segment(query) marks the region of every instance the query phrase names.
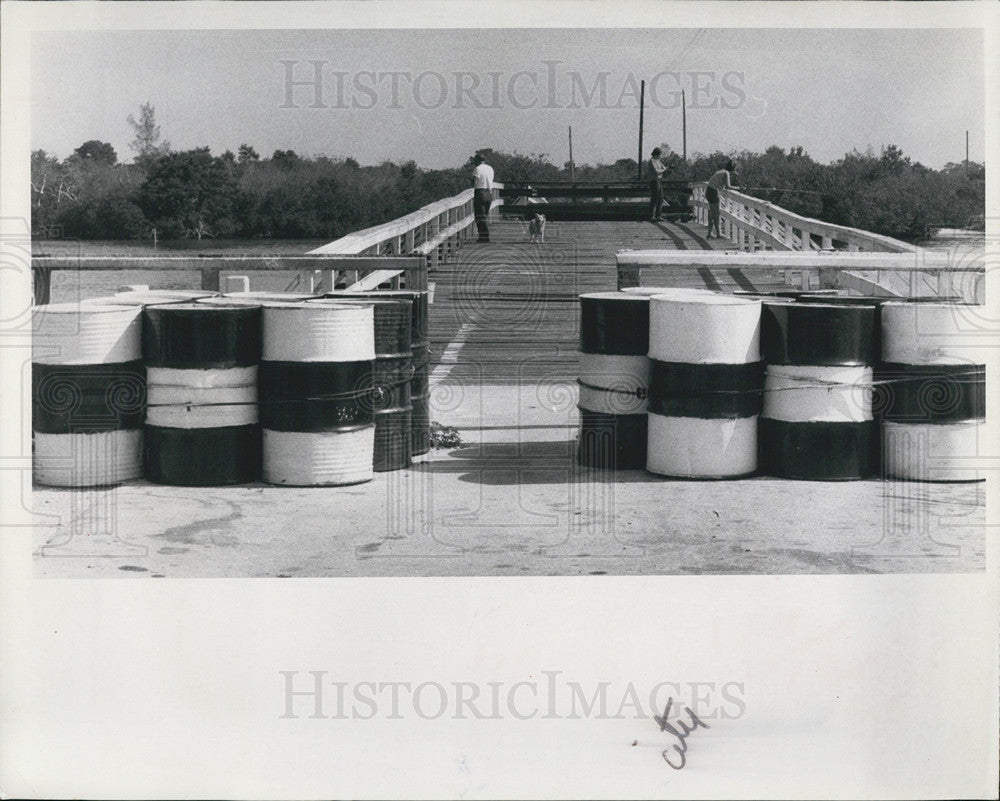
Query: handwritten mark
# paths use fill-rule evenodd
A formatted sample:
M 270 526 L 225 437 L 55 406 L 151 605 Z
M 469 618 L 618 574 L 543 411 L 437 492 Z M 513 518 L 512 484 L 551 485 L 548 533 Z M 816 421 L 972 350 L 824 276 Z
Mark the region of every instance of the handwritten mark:
M 707 724 L 700 720 L 697 716 L 689 707 L 685 707 L 684 711 L 690 718 L 690 724 L 680 719 L 675 721 L 676 726 L 668 721 L 673 701 L 672 697 L 668 699 L 662 716 L 654 715 L 654 719 L 659 726 L 661 732 L 668 732 L 678 740 L 672 747 L 664 750 L 661 755 L 665 762 L 673 769 L 679 770 L 685 767 L 687 746 L 686 739 L 695 729 L 701 727 L 706 729 L 710 728 Z M 680 757 L 679 765 L 671 760 L 673 750 Z

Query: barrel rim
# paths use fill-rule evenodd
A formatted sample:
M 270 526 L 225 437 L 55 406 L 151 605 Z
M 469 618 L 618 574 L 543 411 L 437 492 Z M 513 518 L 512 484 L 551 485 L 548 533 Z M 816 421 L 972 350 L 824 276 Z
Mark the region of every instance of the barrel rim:
M 83 312 L 90 313 L 119 313 L 124 315 L 128 313 L 138 314 L 142 308 L 142 304 L 128 304 L 96 303 L 85 305 L 85 301 L 77 302 L 63 302 L 52 304 L 35 305 L 31 307 L 32 315 L 41 314 L 79 314 Z
M 255 304 L 248 304 L 238 305 L 234 304 L 214 305 L 210 303 L 202 303 L 200 298 L 193 300 L 174 303 L 168 303 L 146 304 L 145 309 L 151 311 L 168 310 L 172 312 L 192 313 L 212 313 L 221 314 L 228 311 L 243 309 L 252 310 L 260 307 Z M 204 300 L 212 300 L 211 297 Z
M 706 306 L 760 307 L 763 302 L 758 299 L 736 297 L 732 295 L 715 293 L 710 295 L 700 296 L 686 295 L 677 296 L 666 294 L 649 296 L 651 307 L 654 302 L 660 304 L 668 304 Z
M 618 291 L 604 291 L 602 292 L 583 293 L 578 296 L 580 300 L 607 300 L 625 302 L 644 302 L 647 296 L 637 293 L 630 293 Z

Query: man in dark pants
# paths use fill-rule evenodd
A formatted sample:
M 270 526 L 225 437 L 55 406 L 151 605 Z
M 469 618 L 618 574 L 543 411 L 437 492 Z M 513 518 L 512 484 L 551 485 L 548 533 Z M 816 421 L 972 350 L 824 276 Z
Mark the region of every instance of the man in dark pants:
M 658 146 L 652 150 L 651 157 L 647 163 L 647 177 L 650 187 L 650 218 L 652 222 L 658 222 L 662 220 L 661 213 L 664 198 L 661 177 L 666 168 L 660 159 L 662 152 Z
M 474 160 L 476 165 L 473 174 L 474 200 L 473 204 L 475 220 L 477 226 L 479 242 L 489 242 L 489 231 L 487 223 L 487 218 L 491 207 L 494 172 L 491 166 L 485 163 L 485 157 L 481 154 L 477 153 Z

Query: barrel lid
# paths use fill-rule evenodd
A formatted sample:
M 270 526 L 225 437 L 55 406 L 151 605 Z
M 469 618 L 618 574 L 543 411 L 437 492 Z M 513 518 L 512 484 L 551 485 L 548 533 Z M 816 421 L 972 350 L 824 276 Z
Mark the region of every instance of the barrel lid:
M 860 302 L 856 303 L 826 303 L 820 300 L 810 300 L 804 302 L 800 301 L 793 304 L 796 309 L 830 309 L 845 310 L 858 309 L 868 311 L 872 309 L 872 304 Z M 772 300 L 766 300 L 764 305 L 772 305 Z
M 325 297 L 311 299 L 306 303 L 321 305 L 365 305 L 374 306 L 378 305 L 387 306 L 394 306 L 400 308 L 405 308 L 413 301 L 409 298 L 403 298 L 399 297 L 390 299 L 386 298 L 377 298 L 368 296 L 355 298 L 343 296 Z
M 889 298 L 870 296 L 856 296 L 839 294 L 837 295 L 818 295 L 810 293 L 801 295 L 796 300 L 800 305 L 816 303 L 830 305 L 852 305 L 875 306 L 880 305 L 886 302 Z
M 216 313 L 220 314 L 235 308 L 236 309 L 242 308 L 251 309 L 257 308 L 257 304 L 250 303 L 239 305 L 214 306 L 210 303 L 204 303 L 197 301 L 184 301 L 182 302 L 153 304 L 147 305 L 147 310 L 152 311 L 164 311 L 184 313 L 197 313 L 201 314 L 210 313 Z
M 714 293 L 712 294 L 688 294 L 674 295 L 668 294 L 651 296 L 649 301 L 661 303 L 679 303 L 711 306 L 715 305 L 722 306 L 738 306 L 761 305 L 761 300 Z
M 130 312 L 134 314 L 139 311 L 139 306 L 135 304 L 122 304 L 89 302 L 62 302 L 62 303 L 38 305 L 32 307 L 32 313 L 37 314 L 80 314 L 115 313 L 124 314 Z
M 650 286 L 644 287 L 639 287 L 631 287 L 625 288 L 619 291 L 629 294 L 645 296 L 664 295 L 675 295 L 679 296 L 687 294 L 694 295 L 710 295 L 719 294 L 709 289 L 669 287 L 654 287 Z
M 91 305 L 142 306 L 180 302 L 188 301 L 190 298 L 178 295 L 150 295 L 145 291 L 130 293 L 124 293 L 81 301 L 81 305 L 89 307 Z
M 745 293 L 737 296 L 745 299 L 761 301 L 764 305 L 787 305 L 791 304 L 802 305 L 801 303 L 797 304 L 795 298 L 787 296 L 756 295 L 752 293 Z
M 304 301 L 289 301 L 267 300 L 260 301 L 259 305 L 265 308 L 274 309 L 291 309 L 304 310 L 327 309 L 354 309 L 361 308 L 366 306 L 370 308 L 375 304 L 353 303 L 342 303 L 338 302 L 334 299 L 329 299 L 324 304 L 316 300 Z
M 218 295 L 218 292 L 207 290 L 181 289 L 159 288 L 160 289 L 129 290 L 115 292 L 114 297 L 125 297 L 138 295 L 152 297 L 186 298 L 193 299 Z
M 242 299 L 252 301 L 262 301 L 266 300 L 281 301 L 301 301 L 318 298 L 318 295 L 311 293 L 277 292 L 268 291 L 250 291 L 246 292 L 223 293 L 222 297 Z
M 326 307 L 333 307 L 352 308 L 360 306 L 374 307 L 379 304 L 390 304 L 399 305 L 404 301 L 396 300 L 391 301 L 366 298 L 359 298 L 355 299 L 347 298 L 324 298 L 317 298 L 304 302 L 307 307 L 319 306 Z
M 210 296 L 212 297 L 199 298 L 194 301 L 196 305 L 203 307 L 209 307 L 213 306 L 222 307 L 255 308 L 261 308 L 261 302 L 251 299 L 242 299 L 223 296 Z
M 413 297 L 412 296 L 426 295 L 429 290 L 405 289 L 400 289 L 396 290 L 362 290 L 358 291 L 346 290 L 340 290 L 328 293 L 323 297 L 331 298 L 355 296 L 359 297 L 386 296 Z
M 615 291 L 611 292 L 599 292 L 580 294 L 579 299 L 604 300 L 622 302 L 646 302 L 647 298 L 643 295 L 631 294 Z

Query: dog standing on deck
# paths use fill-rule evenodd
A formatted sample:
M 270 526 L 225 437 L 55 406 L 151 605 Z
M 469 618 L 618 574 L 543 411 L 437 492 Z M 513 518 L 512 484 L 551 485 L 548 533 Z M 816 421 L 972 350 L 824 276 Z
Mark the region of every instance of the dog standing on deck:
M 532 243 L 540 243 L 544 244 L 544 238 L 546 222 L 546 217 L 539 212 L 534 212 L 529 218 L 528 230 L 529 234 L 529 241 Z

